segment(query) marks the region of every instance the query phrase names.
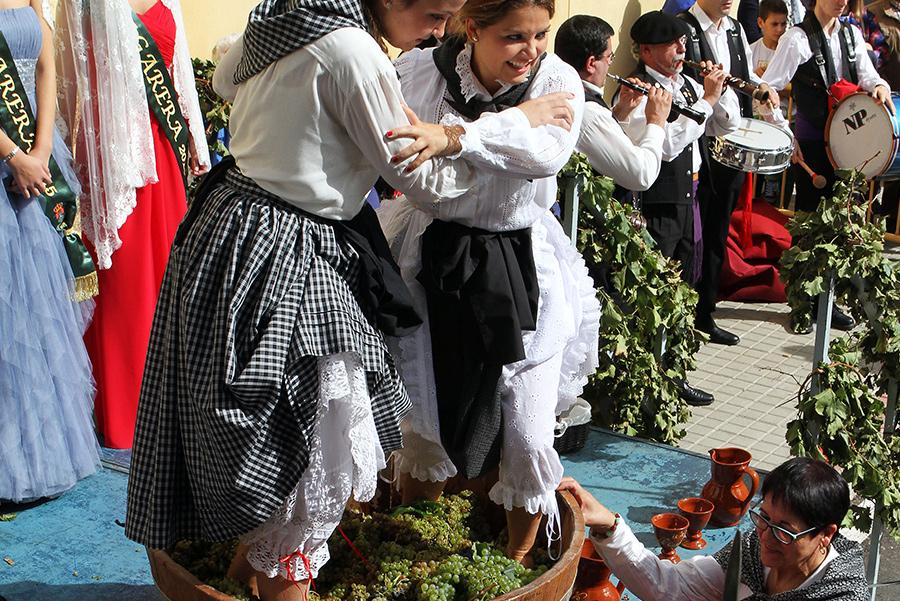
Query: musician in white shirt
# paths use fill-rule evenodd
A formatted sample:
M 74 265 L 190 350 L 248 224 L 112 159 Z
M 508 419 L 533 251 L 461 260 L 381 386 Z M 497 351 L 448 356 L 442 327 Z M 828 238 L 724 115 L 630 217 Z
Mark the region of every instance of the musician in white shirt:
M 744 172 L 713 160 L 708 161 L 700 172 L 699 199 L 703 222 L 703 244 L 702 271 L 697 287 L 699 297 L 697 309 L 696 327 L 708 334 L 712 343 L 728 345 L 739 344 L 739 336 L 718 327 L 713 317 L 716 307 L 720 276 L 724 261 L 731 216 L 737 204 L 743 184 L 747 176 Z M 703 60 L 719 63 L 724 71 L 737 78 L 759 84 L 762 90 L 770 92 L 770 115 L 777 106 L 777 94 L 756 76 L 750 68 L 751 52 L 747 39 L 740 24 L 729 16 L 731 0 L 699 0 L 689 10 L 679 15 L 690 27 L 686 56 L 695 62 Z M 731 116 L 749 118 L 753 117 L 751 97 L 729 89 L 725 91 L 715 111 L 725 111 Z M 712 138 L 723 134 L 708 126 L 706 134 Z M 700 76 L 692 69 L 688 69 L 689 74 Z
M 663 144 L 666 138 L 666 123 L 672 103 L 672 93 L 660 86 L 649 87 L 645 102 L 644 95 L 623 86 L 619 91 L 617 104 L 610 110 L 602 95 L 602 86 L 605 81 L 612 58 L 614 28 L 600 18 L 586 15 L 576 15 L 564 22 L 558 30 L 554 46 L 556 54 L 578 71 L 584 85 L 586 102 L 581 132 L 576 150 L 586 155 L 590 163 L 598 172 L 611 178 L 625 191 L 644 192 L 653 185 L 659 175 L 662 162 Z M 618 121 L 627 118 L 638 105 L 643 105 L 645 126 L 635 143 L 625 134 Z M 706 392 L 692 387 L 683 380 L 678 382 L 680 396 L 691 406 L 704 406 L 714 401 L 714 397 Z M 639 79 L 631 78 L 632 83 L 640 83 Z M 599 280 L 605 279 L 601 272 Z M 598 271 L 603 271 L 603 266 L 599 266 Z
M 642 212 L 647 219 L 647 228 L 664 255 L 680 261 L 684 280 L 693 283 L 698 275 L 697 263 L 699 258 L 696 245 L 699 240 L 699 222 L 694 183 L 701 164 L 701 157 L 698 142 L 708 128 L 734 128 L 730 122 L 717 122 L 717 117 L 730 117 L 724 113 L 714 117 L 713 107 L 720 99 L 725 72 L 715 69 L 703 86 L 681 74 L 686 31 L 682 21 L 659 11 L 654 11 L 641 16 L 630 29 L 632 38 L 639 46 L 640 62 L 633 76 L 650 85 L 658 85 L 672 94 L 675 99 L 705 115 L 707 120 L 700 124 L 682 115 L 666 124 L 662 146 L 660 175 L 650 188 L 642 193 Z M 633 141 L 639 140 L 647 128 L 646 99 L 642 98 L 640 104 L 621 125 Z
M 835 179 L 835 173 L 824 145 L 824 133 L 829 110 L 830 86 L 842 79 L 856 84 L 885 104 L 889 111 L 894 112 L 889 85 L 879 76 L 870 59 L 860 30 L 838 20 L 847 5 L 847 0 L 819 0 L 813 2 L 813 6 L 801 24 L 790 29 L 782 36 L 763 76 L 774 88 L 782 89 L 790 83 L 796 114 L 794 126 L 795 139 L 794 160 L 804 161 L 816 173 L 826 179 L 826 186 L 820 189 L 813 186 L 812 179 L 799 163 L 794 165 L 793 172 L 796 188 L 796 209 L 807 212 L 816 210 L 821 199 L 830 195 Z M 832 327 L 844 330 L 853 329 L 855 320 L 835 307 L 832 313 Z M 809 333 L 813 325 L 795 320 L 791 326 L 796 333 Z M 817 61 L 815 47 L 819 49 L 821 64 Z
M 643 191 L 651 186 L 659 174 L 666 121 L 673 96 L 661 87 L 651 88 L 645 107 L 646 127 L 636 142 L 632 142 L 619 125 L 619 120 L 626 119 L 643 98 L 641 94 L 624 87 L 620 90 L 617 104 L 610 109 L 603 97 L 603 88 L 613 55 L 613 28 L 597 16 L 575 15 L 562 24 L 556 35 L 554 50 L 557 55 L 578 71 L 584 85 L 586 101 L 581 131 L 576 150 L 586 155 L 592 166 L 600 173 L 609 177 L 626 190 Z
M 797 191 L 796 209 L 806 211 L 815 210 L 821 198 L 830 195 L 834 179 L 834 171 L 828 158 L 823 141 L 825 125 L 828 113 L 828 86 L 842 78 L 858 85 L 881 101 L 893 112 L 889 84 L 878 75 L 868 55 L 861 30 L 837 20 L 847 6 L 847 0 L 817 0 L 801 24 L 791 28 L 782 36 L 762 78 L 773 87 L 783 90 L 790 82 L 796 106 L 795 136 L 797 141 L 796 156 L 804 161 L 818 174 L 826 178 L 827 186 L 823 189 L 815 189 L 807 173 L 797 164 L 794 168 Z M 828 81 L 822 81 L 822 74 L 817 64 L 807 31 L 811 31 L 820 42 L 825 63 L 823 67 Z

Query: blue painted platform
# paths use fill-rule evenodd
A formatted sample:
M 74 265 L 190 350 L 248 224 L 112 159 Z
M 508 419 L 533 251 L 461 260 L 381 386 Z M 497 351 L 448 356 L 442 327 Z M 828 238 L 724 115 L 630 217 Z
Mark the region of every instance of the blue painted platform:
M 661 552 L 649 520 L 655 514 L 665 512 L 678 513 L 677 501 L 682 498 L 699 496 L 703 486 L 710 478 L 710 461 L 708 456 L 612 433 L 598 429 L 591 429 L 585 448 L 574 454 L 563 456 L 562 461 L 566 475 L 572 476 L 612 511 L 617 512 L 627 521 L 640 541 L 656 552 Z M 703 537 L 708 543 L 707 549 L 693 552 L 680 547 L 677 552 L 682 559 L 698 554 L 711 554 L 723 547 L 732 540 L 736 528 L 709 528 L 703 531 Z M 739 526 L 744 530 L 753 527 L 746 516 Z
M 124 520 L 128 453 L 104 452 L 104 461 L 109 467 L 79 483 L 76 487 L 59 498 L 18 512 L 12 521 L 0 522 L 0 595 L 11 601 L 165 601 L 153 585 L 144 549 L 126 538 L 120 523 Z M 652 514 L 675 510 L 678 498 L 697 495 L 710 474 L 709 459 L 686 451 L 592 429 L 585 449 L 562 458 L 566 473 L 576 478 L 606 505 L 623 516 L 647 546 L 659 551 L 650 523 Z M 733 536 L 733 528 L 706 530 L 704 536 L 710 545 L 705 551 L 695 552 L 678 549 L 683 559 L 697 553 L 711 553 L 725 545 Z

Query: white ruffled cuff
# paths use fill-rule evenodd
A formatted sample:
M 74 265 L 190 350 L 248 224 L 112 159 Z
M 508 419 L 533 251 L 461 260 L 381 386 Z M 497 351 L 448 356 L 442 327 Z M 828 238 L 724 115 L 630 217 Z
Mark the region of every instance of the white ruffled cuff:
M 457 469 L 441 445 L 429 439 L 412 429 L 412 423 L 408 421 L 403 424 L 404 447 L 393 453 L 395 469 L 401 473 L 405 473 L 422 482 L 443 482 L 457 474 Z

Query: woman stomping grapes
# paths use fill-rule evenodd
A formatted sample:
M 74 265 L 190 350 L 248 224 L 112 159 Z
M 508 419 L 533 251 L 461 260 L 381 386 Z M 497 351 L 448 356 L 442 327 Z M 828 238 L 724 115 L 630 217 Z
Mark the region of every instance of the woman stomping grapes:
M 415 193 L 383 206 L 379 218 L 427 326 L 399 342 L 400 370 L 414 405 L 412 418 L 403 424 L 404 448 L 394 455 L 405 502 L 440 496 L 445 480 L 457 474 L 472 479 L 499 468 L 499 479 L 488 492 L 491 500 L 507 509 L 508 555 L 527 564 L 542 515 L 548 516 L 548 535 L 559 524 L 555 490 L 562 476 L 562 466 L 553 446 L 554 415 L 570 406 L 597 365 L 599 306 L 584 264 L 549 210 L 555 199 L 555 177 L 572 153 L 580 126 L 583 92 L 578 73 L 553 55 L 544 55 L 554 4 L 552 0 L 469 0 L 460 12 L 455 32 L 439 48 L 405 53 L 395 62 L 406 101 L 416 114 L 458 130 L 463 148 L 460 158 L 475 168 L 476 184 L 456 200 Z M 394 129 L 393 136 L 417 139 L 409 148 L 427 157 L 430 140 L 442 136 L 441 126 L 418 124 Z M 405 160 L 406 150 L 395 158 Z
M 390 127 L 406 121 L 397 73 L 380 46 L 381 39 L 406 50 L 432 35 L 443 35 L 446 21 L 462 6 L 464 0 L 264 0 L 251 12 L 247 30 L 222 61 L 215 75 L 215 89 L 234 104 L 231 120 L 233 162 L 224 161 L 208 177 L 176 235 L 157 306 L 140 401 L 128 493 L 127 536 L 151 548 L 168 548 L 180 539 L 242 540 L 230 573 L 253 583 L 264 601 L 295 601 L 306 597 L 306 584 L 329 558 L 327 540 L 337 525 L 351 494 L 359 501 L 371 499 L 385 455 L 400 446 L 400 423 L 410 404 L 381 332 L 400 334 L 420 323 L 409 303 L 402 303 L 405 287 L 391 278 L 389 252 L 365 196 L 379 175 L 407 194 L 454 199 L 476 183 L 467 163 L 436 158 L 410 173 L 389 160 L 405 143 L 383 139 Z M 442 153 L 457 153 L 459 142 L 445 135 L 437 146 Z

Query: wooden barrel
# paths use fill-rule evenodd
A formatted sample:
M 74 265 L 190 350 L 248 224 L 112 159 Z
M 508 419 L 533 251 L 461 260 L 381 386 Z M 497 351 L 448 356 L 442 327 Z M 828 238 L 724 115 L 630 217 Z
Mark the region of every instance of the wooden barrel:
M 582 514 L 573 497 L 568 492 L 562 492 L 558 494 L 561 523 L 561 542 L 562 554 L 552 568 L 526 586 L 495 599 L 495 601 L 560 601 L 567 599 L 574 583 L 584 537 L 584 523 Z M 158 588 L 169 601 L 236 601 L 234 597 L 222 593 L 212 587 L 202 583 L 192 574 L 172 559 L 165 551 L 147 549 L 152 575 Z

